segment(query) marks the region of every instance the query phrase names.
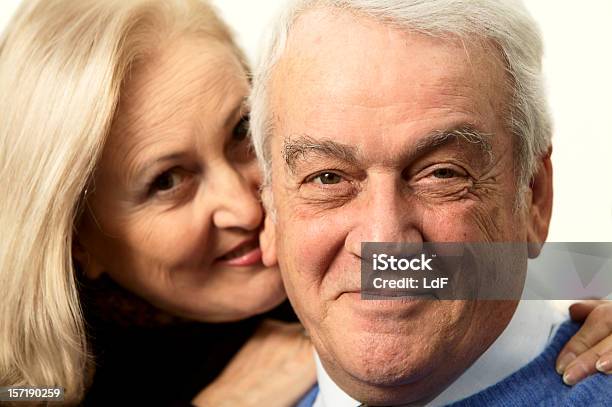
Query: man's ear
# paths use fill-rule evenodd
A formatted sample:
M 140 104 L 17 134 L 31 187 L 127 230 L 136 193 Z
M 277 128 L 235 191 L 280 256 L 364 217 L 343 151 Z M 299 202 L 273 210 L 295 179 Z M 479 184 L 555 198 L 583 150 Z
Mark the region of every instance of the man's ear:
M 527 203 L 529 210 L 527 224 L 528 253 L 530 258 L 534 258 L 538 256 L 545 241 L 547 236 L 552 212 L 553 196 L 552 164 L 551 162 L 552 146 L 548 151 L 546 155 L 541 158 L 536 171 L 532 179 L 529 187 L 531 199 Z
M 84 275 L 88 278 L 92 280 L 98 279 L 104 272 L 103 266 L 92 256 L 91 256 L 82 243 L 79 236 L 75 233 L 72 243 L 72 255 L 80 267 Z
M 266 267 L 272 267 L 277 265 L 278 263 L 276 248 L 276 226 L 273 218 L 274 214 L 272 213 L 273 209 L 271 204 L 270 195 L 271 194 L 270 187 L 262 189 L 262 200 L 266 209 L 265 214 L 264 226 L 260 234 L 260 245 L 262 252 L 262 261 Z

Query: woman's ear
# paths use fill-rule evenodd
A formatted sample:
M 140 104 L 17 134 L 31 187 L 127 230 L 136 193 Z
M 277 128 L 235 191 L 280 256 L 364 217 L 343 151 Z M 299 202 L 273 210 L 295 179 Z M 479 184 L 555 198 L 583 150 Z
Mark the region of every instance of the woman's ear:
M 527 222 L 529 257 L 534 258 L 538 256 L 547 237 L 552 211 L 553 195 L 552 166 L 551 159 L 552 147 L 548 152 L 540 161 L 536 172 L 533 177 L 529 187 L 530 191 L 530 199 L 527 204 L 529 210 Z
M 73 235 L 72 248 L 72 255 L 74 259 L 82 269 L 84 275 L 88 278 L 94 280 L 99 278 L 104 272 L 104 270 L 100 263 L 96 261 L 94 257 L 89 254 L 89 253 L 82 243 L 78 234 Z
M 260 245 L 262 252 L 262 261 L 266 267 L 272 267 L 277 265 L 278 263 L 276 248 L 276 226 L 274 220 L 273 208 L 271 204 L 270 188 L 264 188 L 262 191 L 262 199 L 265 210 L 265 215 L 264 226 L 260 233 Z

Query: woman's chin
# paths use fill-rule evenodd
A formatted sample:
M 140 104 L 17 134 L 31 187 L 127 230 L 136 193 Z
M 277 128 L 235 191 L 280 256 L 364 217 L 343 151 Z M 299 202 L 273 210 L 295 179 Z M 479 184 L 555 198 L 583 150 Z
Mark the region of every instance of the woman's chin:
M 229 290 L 222 292 L 208 293 L 203 295 L 186 294 L 186 298 L 197 296 L 206 300 L 190 304 L 169 304 L 163 308 L 177 316 L 197 321 L 213 323 L 234 322 L 262 314 L 273 309 L 287 299 L 286 294 L 280 278 L 278 281 L 260 281 L 256 284 L 251 284 L 240 290 Z
M 233 297 L 235 302 L 228 306 L 228 311 L 231 310 L 233 314 L 232 317 L 233 321 L 249 318 L 272 310 L 286 300 L 286 294 L 283 286 L 281 282 L 275 284 L 272 283 L 259 290 L 254 289 L 251 293 L 244 292 L 242 296 L 240 295 Z M 225 322 L 231 322 L 229 320 Z

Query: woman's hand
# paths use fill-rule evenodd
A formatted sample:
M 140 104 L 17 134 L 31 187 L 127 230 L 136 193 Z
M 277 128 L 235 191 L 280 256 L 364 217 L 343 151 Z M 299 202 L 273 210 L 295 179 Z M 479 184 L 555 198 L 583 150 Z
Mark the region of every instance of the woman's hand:
M 219 377 L 195 397 L 192 403 L 196 406 L 206 407 L 211 406 L 258 406 L 277 407 L 292 406 L 312 387 L 316 380 L 315 365 L 310 341 L 304 334 L 302 326 L 298 323 L 287 323 L 265 320 L 253 336 L 234 357 Z
M 570 305 L 570 314 L 572 319 L 576 321 L 585 321 L 579 331 L 569 340 L 560 353 L 557 359 L 557 372 L 563 375 L 564 382 L 569 385 L 573 385 L 597 371 L 612 375 L 612 301 L 585 301 Z

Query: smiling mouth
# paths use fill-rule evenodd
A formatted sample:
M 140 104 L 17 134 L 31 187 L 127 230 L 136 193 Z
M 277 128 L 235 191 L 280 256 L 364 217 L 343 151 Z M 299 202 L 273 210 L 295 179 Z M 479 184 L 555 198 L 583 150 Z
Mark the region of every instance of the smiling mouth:
M 255 238 L 243 243 L 224 255 L 217 258 L 216 261 L 225 265 L 242 267 L 255 265 L 261 263 L 261 252 L 258 239 Z
M 395 292 L 383 293 L 373 293 L 363 292 L 360 297 L 365 300 L 419 300 L 428 299 L 432 300 L 437 299 L 434 293 L 429 292 L 399 293 Z
M 361 300 L 413 300 L 434 299 L 438 299 L 434 292 L 424 290 L 416 291 L 418 290 L 406 291 L 391 291 L 393 290 L 385 291 L 375 291 L 371 290 L 369 291 L 351 291 L 343 293 L 355 296 L 359 296 Z

